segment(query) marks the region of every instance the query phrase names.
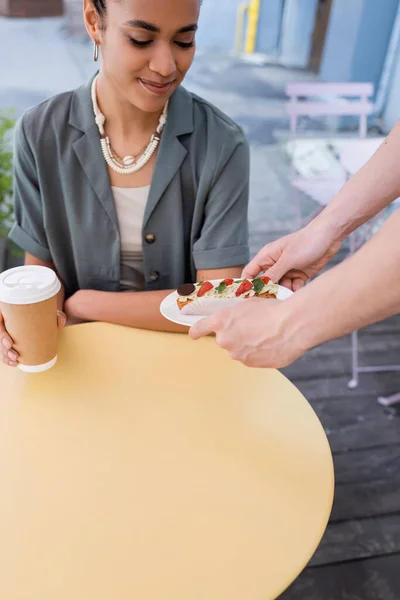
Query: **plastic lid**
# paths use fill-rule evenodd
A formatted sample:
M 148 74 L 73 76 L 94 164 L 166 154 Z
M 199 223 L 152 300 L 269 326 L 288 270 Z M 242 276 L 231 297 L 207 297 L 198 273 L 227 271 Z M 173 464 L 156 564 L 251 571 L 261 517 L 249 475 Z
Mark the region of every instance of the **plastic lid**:
M 0 274 L 0 301 L 9 304 L 31 304 L 44 301 L 52 297 L 58 293 L 61 288 L 61 284 L 54 271 L 46 267 L 33 265 L 12 268 Z

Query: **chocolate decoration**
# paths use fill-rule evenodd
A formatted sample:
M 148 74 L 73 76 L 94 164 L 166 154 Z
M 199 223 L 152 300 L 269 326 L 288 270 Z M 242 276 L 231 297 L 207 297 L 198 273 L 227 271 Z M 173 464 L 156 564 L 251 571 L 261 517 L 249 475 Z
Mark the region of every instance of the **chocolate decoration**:
M 187 283 L 180 286 L 177 290 L 179 296 L 188 296 L 192 294 L 195 290 L 196 289 L 195 285 L 191 283 Z

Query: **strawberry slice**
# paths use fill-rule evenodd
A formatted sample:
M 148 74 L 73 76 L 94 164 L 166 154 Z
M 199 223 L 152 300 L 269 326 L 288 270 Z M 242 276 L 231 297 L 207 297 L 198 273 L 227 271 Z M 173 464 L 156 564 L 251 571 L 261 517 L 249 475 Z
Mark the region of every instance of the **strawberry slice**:
M 213 289 L 213 286 L 209 281 L 205 281 L 201 286 L 197 294 L 197 297 L 201 297 L 205 295 L 206 293 L 212 289 Z
M 234 283 L 234 279 L 230 278 L 228 278 L 223 280 L 223 283 L 225 283 L 227 287 L 233 284 Z
M 265 283 L 263 284 L 267 284 L 272 280 L 269 277 L 265 276 L 261 276 L 260 279 Z
M 244 280 L 239 287 L 236 292 L 236 296 L 238 297 L 253 289 L 253 285 L 251 281 L 247 280 Z

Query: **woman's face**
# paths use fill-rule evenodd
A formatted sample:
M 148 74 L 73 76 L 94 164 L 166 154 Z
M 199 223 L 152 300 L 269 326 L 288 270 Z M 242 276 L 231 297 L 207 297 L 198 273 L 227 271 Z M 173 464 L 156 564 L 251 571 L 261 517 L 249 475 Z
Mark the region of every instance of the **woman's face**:
M 195 49 L 195 34 L 199 16 L 200 0 L 108 0 L 103 30 L 98 30 L 102 54 L 102 67 L 120 93 L 135 106 L 146 112 L 156 112 L 161 110 L 170 96 L 183 80 L 194 59 Z

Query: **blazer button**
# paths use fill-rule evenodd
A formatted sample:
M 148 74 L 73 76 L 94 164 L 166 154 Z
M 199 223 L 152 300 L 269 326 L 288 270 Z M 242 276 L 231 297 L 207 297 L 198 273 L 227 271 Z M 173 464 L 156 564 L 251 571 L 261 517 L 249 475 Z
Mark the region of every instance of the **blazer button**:
M 155 242 L 156 240 L 156 236 L 153 234 L 149 233 L 145 235 L 145 241 L 149 244 L 151 244 Z
M 159 272 L 155 271 L 150 274 L 150 280 L 153 281 L 158 281 L 160 277 L 160 276 Z

